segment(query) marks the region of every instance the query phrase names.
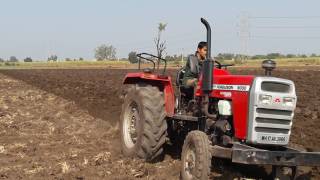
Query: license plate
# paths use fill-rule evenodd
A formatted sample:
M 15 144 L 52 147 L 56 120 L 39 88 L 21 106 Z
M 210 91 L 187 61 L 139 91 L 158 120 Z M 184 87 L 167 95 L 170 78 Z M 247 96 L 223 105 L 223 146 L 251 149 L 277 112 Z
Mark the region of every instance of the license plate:
M 260 137 L 260 141 L 264 142 L 275 143 L 283 143 L 287 142 L 287 138 L 283 136 L 279 136 L 265 135 L 261 135 Z

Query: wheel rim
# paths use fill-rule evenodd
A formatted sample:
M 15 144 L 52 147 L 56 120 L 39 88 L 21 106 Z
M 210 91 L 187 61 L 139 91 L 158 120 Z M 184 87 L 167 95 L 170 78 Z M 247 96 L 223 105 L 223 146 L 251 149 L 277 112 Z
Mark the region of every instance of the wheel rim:
M 196 155 L 195 150 L 194 148 L 189 146 L 189 147 L 186 152 L 184 165 L 184 169 L 186 173 L 187 177 L 187 179 L 193 179 L 194 175 L 194 173 L 196 162 Z
M 179 98 L 177 96 L 175 99 L 175 107 L 178 111 L 179 105 Z
M 127 106 L 124 117 L 123 130 L 123 132 L 124 136 L 123 136 L 125 144 L 128 148 L 132 148 L 135 144 L 137 140 L 138 136 L 138 124 L 140 119 L 139 116 L 138 106 L 135 102 L 131 102 L 129 106 Z

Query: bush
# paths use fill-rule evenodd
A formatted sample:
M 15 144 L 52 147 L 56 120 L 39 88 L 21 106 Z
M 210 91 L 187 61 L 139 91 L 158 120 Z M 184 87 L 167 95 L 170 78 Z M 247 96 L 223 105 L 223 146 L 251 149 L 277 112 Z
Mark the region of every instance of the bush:
M 14 66 L 14 63 L 12 63 L 7 61 L 7 62 L 4 63 L 5 66 Z
M 225 60 L 231 60 L 235 58 L 235 54 L 229 53 L 219 53 L 215 58 L 220 61 Z
M 128 55 L 128 59 L 130 63 L 137 63 L 138 61 L 138 59 L 136 55 L 137 55 L 136 52 L 130 52 Z
M 9 59 L 9 62 L 18 62 L 18 60 L 15 56 L 11 56 Z
M 50 55 L 52 56 L 48 57 L 48 61 L 57 61 L 58 59 L 57 55 Z
M 116 48 L 111 45 L 106 45 L 105 44 L 98 46 L 95 50 L 95 58 L 99 61 L 111 59 L 113 60 L 116 59 Z
M 236 55 L 234 60 L 235 64 L 244 64 L 247 60 L 249 57 L 245 55 L 242 55 L 238 54 Z
M 28 57 L 24 59 L 24 62 L 32 62 L 33 61 L 32 58 Z
M 180 62 L 182 62 L 177 60 L 173 62 L 173 64 L 178 65 L 180 65 Z

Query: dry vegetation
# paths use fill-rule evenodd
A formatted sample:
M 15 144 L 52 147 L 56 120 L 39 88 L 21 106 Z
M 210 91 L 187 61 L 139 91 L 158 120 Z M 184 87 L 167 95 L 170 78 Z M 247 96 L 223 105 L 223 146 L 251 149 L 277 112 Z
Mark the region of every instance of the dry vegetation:
M 111 68 L 132 69 L 137 67 L 137 64 L 130 64 L 127 60 L 117 61 L 96 61 L 90 60 L 92 61 L 72 61 L 50 62 L 28 62 L 6 63 L 0 63 L 0 69 L 48 69 L 63 68 L 67 69 L 70 68 Z M 276 59 L 277 65 L 280 66 L 320 66 L 320 57 L 310 57 L 308 58 L 288 58 Z M 241 66 L 260 67 L 262 60 L 247 60 L 245 63 L 241 64 L 236 63 L 234 60 L 225 60 L 221 63 L 228 64 L 235 64 L 236 66 L 243 67 Z M 168 61 L 168 68 L 175 68 L 183 66 L 186 62 L 176 61 Z M 142 66 L 146 67 L 149 65 L 144 65 Z

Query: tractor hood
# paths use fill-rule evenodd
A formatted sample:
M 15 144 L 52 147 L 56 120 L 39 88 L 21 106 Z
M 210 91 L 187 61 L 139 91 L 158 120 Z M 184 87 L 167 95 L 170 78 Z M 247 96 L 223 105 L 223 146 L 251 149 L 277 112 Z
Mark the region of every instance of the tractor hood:
M 231 92 L 248 92 L 254 80 L 255 76 L 249 75 L 231 75 L 227 70 L 219 69 L 215 68 L 213 72 L 214 82 L 212 86 L 213 91 L 212 91 L 210 95 L 211 97 L 224 98 L 230 99 L 231 97 Z M 201 75 L 196 94 L 198 96 L 202 96 L 203 94 L 200 87 L 202 87 L 202 77 Z M 227 91 L 228 93 L 223 93 Z

